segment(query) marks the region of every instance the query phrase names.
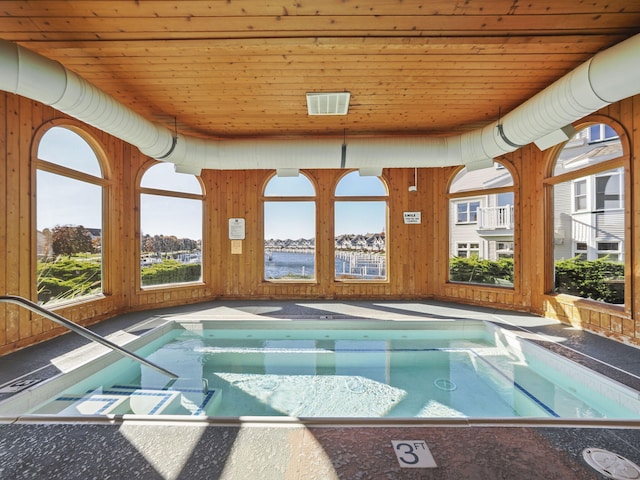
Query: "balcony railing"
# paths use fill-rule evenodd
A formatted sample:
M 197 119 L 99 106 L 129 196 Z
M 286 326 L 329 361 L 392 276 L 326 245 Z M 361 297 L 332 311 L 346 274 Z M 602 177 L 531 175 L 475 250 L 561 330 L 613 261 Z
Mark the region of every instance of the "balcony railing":
M 488 230 L 509 229 L 513 229 L 514 225 L 514 212 L 512 204 L 507 206 L 493 207 L 482 207 L 478 208 L 478 230 Z

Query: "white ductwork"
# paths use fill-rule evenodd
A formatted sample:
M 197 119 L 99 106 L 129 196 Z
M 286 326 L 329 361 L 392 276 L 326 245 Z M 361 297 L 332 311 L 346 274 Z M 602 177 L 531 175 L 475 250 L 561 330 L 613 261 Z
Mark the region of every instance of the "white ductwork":
M 342 139 L 250 140 L 208 140 L 180 135 L 175 139 L 173 132 L 165 127 L 148 121 L 55 61 L 43 57 L 16 44 L 0 40 L 0 89 L 41 102 L 139 148 L 142 153 L 156 159 L 174 163 L 177 170 L 197 174 L 202 169 L 225 169 L 232 170 L 255 169 L 356 168 L 371 170 L 387 168 L 439 167 L 465 164 L 470 169 L 491 165 L 495 158 L 543 138 L 553 138 L 554 132 L 607 105 L 640 93 L 640 34 L 598 54 L 499 120 L 472 132 L 450 137 L 386 137 L 349 139 L 345 158 L 342 162 Z

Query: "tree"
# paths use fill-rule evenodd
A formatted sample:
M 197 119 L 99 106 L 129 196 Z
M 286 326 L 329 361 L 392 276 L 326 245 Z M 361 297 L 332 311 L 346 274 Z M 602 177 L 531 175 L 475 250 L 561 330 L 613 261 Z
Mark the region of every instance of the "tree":
M 62 226 L 56 225 L 51 231 L 52 247 L 54 255 L 65 255 L 70 256 L 77 253 L 93 253 L 93 245 L 90 232 L 84 226 Z

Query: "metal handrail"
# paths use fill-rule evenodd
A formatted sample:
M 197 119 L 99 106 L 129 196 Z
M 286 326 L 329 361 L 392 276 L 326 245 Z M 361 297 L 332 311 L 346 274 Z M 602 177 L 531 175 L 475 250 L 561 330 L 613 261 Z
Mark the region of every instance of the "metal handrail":
M 177 379 L 178 375 L 153 363 L 122 347 L 112 342 L 88 329 L 77 324 L 29 300 L 19 296 L 7 295 L 0 297 L 0 303 L 4 302 L 16 304 L 41 315 L 46 318 L 65 327 L 90 340 L 95 341 L 121 354 L 173 379 Z

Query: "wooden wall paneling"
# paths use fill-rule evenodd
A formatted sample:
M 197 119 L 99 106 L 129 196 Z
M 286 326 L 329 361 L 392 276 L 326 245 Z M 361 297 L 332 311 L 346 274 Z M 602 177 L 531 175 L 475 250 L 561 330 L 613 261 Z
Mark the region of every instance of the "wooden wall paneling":
M 414 192 L 410 192 L 409 211 L 421 211 L 421 223 L 418 230 L 419 234 L 418 241 L 414 243 L 413 255 L 413 259 L 415 271 L 415 278 L 414 295 L 422 297 L 431 294 L 432 283 L 428 273 L 433 269 L 437 255 L 435 249 L 435 243 L 433 235 L 435 217 L 433 209 L 434 205 L 430 198 L 434 189 L 429 169 L 421 168 L 417 170 L 417 190 Z M 436 188 L 441 191 L 446 187 L 443 186 Z
M 36 171 L 33 164 L 37 151 L 37 146 L 34 142 L 34 136 L 35 130 L 43 125 L 50 114 L 50 109 L 37 102 L 30 102 L 30 108 L 31 116 L 28 127 L 24 127 L 23 133 L 28 141 L 28 150 L 23 162 L 23 169 L 20 176 L 25 176 L 25 181 L 28 188 L 28 194 L 24 195 L 25 205 L 21 206 L 24 212 L 28 213 L 26 222 L 22 227 L 26 236 L 24 240 L 25 246 L 28 245 L 28 252 L 23 252 L 23 265 L 28 267 L 27 272 L 21 274 L 21 278 L 29 282 L 20 289 L 31 293 L 26 297 L 32 299 L 37 298 L 37 243 L 36 222 L 37 218 L 36 199 Z M 21 321 L 29 320 L 30 326 L 24 331 L 29 331 L 31 335 L 38 335 L 47 329 L 51 329 L 54 325 L 39 315 L 31 314 L 27 316 L 23 314 Z
M 411 273 L 407 268 L 406 256 L 408 255 L 407 247 L 408 245 L 408 231 L 399 219 L 407 203 L 407 199 L 405 193 L 398 191 L 403 178 L 403 170 L 392 170 L 386 169 L 384 175 L 384 180 L 388 187 L 387 230 L 386 246 L 387 250 L 388 272 L 388 276 L 387 280 L 392 287 L 392 291 L 402 292 L 406 291 Z
M 5 259 L 7 293 L 21 295 L 19 282 L 20 270 L 20 223 L 19 219 L 20 191 L 20 124 L 20 98 L 15 96 L 7 96 L 7 146 L 6 161 L 8 177 L 6 196 L 6 222 L 7 226 L 6 235 L 7 247 Z M 7 306 L 6 327 L 7 343 L 17 342 L 20 338 L 20 319 L 21 313 L 16 305 Z
M 631 280 L 632 306 L 633 317 L 636 321 L 635 330 L 635 337 L 640 344 L 640 296 L 636 294 L 638 288 L 640 288 L 640 152 L 637 151 L 640 149 L 640 94 L 630 100 L 630 108 L 629 113 L 632 119 L 631 126 L 627 125 L 627 130 L 629 133 L 631 145 L 631 192 L 633 205 L 631 218 L 632 236 L 631 248 L 632 276 Z
M 285 12 L 279 4 L 263 2 L 247 2 L 251 6 L 237 5 L 232 2 L 216 2 L 211 4 L 193 0 L 184 0 L 171 6 L 160 0 L 146 1 L 138 5 L 122 10 L 113 5 L 108 1 L 94 1 L 89 5 L 83 0 L 60 0 L 46 2 L 46 10 L 39 10 L 33 6 L 31 11 L 38 12 L 42 15 L 82 17 L 100 16 L 115 17 L 123 15 L 137 19 L 142 22 L 147 18 L 171 16 L 178 17 L 203 16 L 212 18 L 226 16 L 247 16 L 247 8 L 252 16 L 278 16 L 285 14 L 302 16 L 315 15 L 363 15 L 361 5 L 335 1 L 326 1 L 319 10 L 317 5 L 300 3 Z M 426 6 L 418 2 L 408 4 L 399 0 L 376 3 L 375 14 L 383 16 L 397 15 L 401 4 L 406 15 L 451 15 L 459 10 L 460 6 L 447 0 L 434 0 Z M 559 3 L 532 3 L 512 13 L 529 15 L 541 15 L 549 18 L 566 13 L 566 6 Z M 467 15 L 502 15 L 513 4 L 500 0 L 479 5 L 471 4 L 464 10 Z M 12 0 L 5 0 L 7 13 L 13 16 L 23 16 L 25 9 L 24 1 Z M 603 2 L 591 2 L 587 4 L 577 3 L 575 12 L 586 14 L 591 13 Z M 622 0 L 616 0 L 606 4 L 611 12 L 623 12 L 629 4 Z
M 544 243 L 540 237 L 543 233 L 542 226 L 539 222 L 539 212 L 542 206 L 540 199 L 540 192 L 536 187 L 535 182 L 528 179 L 536 178 L 535 171 L 540 168 L 540 159 L 532 158 L 532 153 L 530 149 L 521 149 L 509 155 L 517 173 L 513 174 L 515 186 L 515 222 L 518 227 L 514 231 L 514 248 L 516 253 L 514 260 L 514 271 L 515 287 L 519 292 L 522 302 L 531 301 L 531 296 L 533 292 L 532 285 L 540 276 L 534 273 L 539 270 L 538 259 L 545 259 L 542 250 Z
M 243 278 L 242 283 L 245 287 L 244 291 L 250 296 L 255 295 L 262 282 L 264 258 L 263 231 L 264 233 L 263 206 L 260 200 L 267 172 L 263 170 L 245 172 L 246 184 L 242 198 L 242 204 L 240 208 L 242 215 L 250 226 L 245 243 L 246 251 L 243 251 L 243 257 L 244 261 L 242 267 Z
M 339 89 L 354 85 L 354 96 L 362 98 L 349 114 L 356 132 L 428 131 L 444 135 L 463 130 L 498 116 L 498 104 L 507 112 L 597 52 L 636 33 L 640 15 L 626 0 L 580 2 L 561 0 L 514 6 L 512 0 L 468 2 L 463 6 L 443 0 L 428 3 L 395 1 L 378 2 L 366 10 L 358 1 L 326 0 L 320 6 L 310 3 L 283 6 L 258 0 L 207 3 L 192 1 L 98 2 L 56 1 L 4 2 L 0 23 L 4 39 L 17 42 L 63 64 L 151 120 L 171 124 L 167 111 L 181 120 L 180 131 L 202 136 L 251 136 L 301 133 L 308 135 L 341 135 L 343 128 L 334 122 L 320 123 L 308 118 L 299 105 L 305 91 L 321 87 Z M 263 115 L 278 106 L 276 115 Z
M 118 283 L 126 305 L 145 305 L 152 302 L 150 296 L 140 288 L 140 263 L 137 258 L 137 254 L 140 250 L 141 233 L 140 222 L 140 204 L 139 183 L 142 176 L 141 171 L 147 160 L 140 154 L 139 150 L 128 145 L 123 145 L 112 154 L 115 158 L 119 153 L 122 157 L 113 159 L 115 182 L 117 178 L 122 178 L 122 183 L 119 189 L 114 189 L 112 194 L 116 195 L 119 191 L 120 197 L 117 201 L 120 215 L 118 220 L 111 217 L 112 226 L 119 231 L 114 248 L 114 255 L 123 259 Z
M 429 273 L 430 293 L 440 298 L 450 297 L 456 288 L 454 284 L 448 284 L 449 246 L 448 224 L 449 206 L 449 201 L 446 197 L 449 179 L 453 174 L 454 168 L 431 169 L 431 182 L 428 186 L 430 202 L 433 206 L 431 238 L 434 246 L 431 259 Z
M 530 226 L 536 230 L 529 238 L 524 230 L 520 232 L 521 238 L 536 239 L 535 243 L 530 244 L 531 248 L 522 251 L 527 257 L 527 262 L 522 263 L 522 277 L 527 279 L 527 284 L 522 286 L 523 297 L 528 292 L 523 300 L 523 304 L 531 306 L 533 311 L 540 314 L 543 312 L 543 299 L 546 294 L 546 289 L 553 285 L 549 256 L 553 256 L 552 250 L 553 234 L 553 219 L 548 215 L 552 208 L 552 190 L 543 184 L 548 166 L 555 161 L 556 154 L 554 150 L 540 152 L 532 146 L 529 151 L 528 163 L 523 157 L 521 165 L 531 165 L 531 168 L 523 169 L 520 178 L 522 186 L 530 191 L 533 187 L 534 194 L 523 200 L 523 219 L 533 216 L 536 220 Z M 531 183 L 538 182 L 537 186 L 532 187 Z
M 402 196 L 403 200 L 394 214 L 401 226 L 405 232 L 406 240 L 404 252 L 405 257 L 403 263 L 406 286 L 399 294 L 403 296 L 414 297 L 420 294 L 421 290 L 424 290 L 424 280 L 421 276 L 424 264 L 430 261 L 431 251 L 425 239 L 425 230 L 428 226 L 422 206 L 427 203 L 422 200 L 422 190 L 409 191 L 410 186 L 414 186 L 415 178 L 418 174 L 418 169 L 401 169 L 402 175 L 398 177 L 400 182 L 396 189 Z M 411 212 L 419 211 L 421 215 L 421 224 L 404 224 L 404 211 Z
M 139 273 L 139 262 L 130 260 L 137 259 L 138 251 L 137 243 L 139 240 L 137 234 L 139 227 L 135 225 L 139 217 L 134 183 L 136 182 L 139 162 L 134 161 L 134 157 L 138 150 L 123 142 L 113 141 L 107 150 L 108 160 L 111 167 L 111 176 L 109 180 L 108 193 L 111 208 L 108 217 L 108 236 L 102 241 L 108 241 L 110 246 L 109 267 L 109 293 L 115 298 L 121 299 L 122 307 L 132 305 L 136 296 L 137 280 Z
M 391 291 L 395 291 L 396 296 L 414 296 L 416 292 L 416 276 L 418 264 L 425 258 L 424 253 L 418 258 L 417 254 L 419 248 L 422 252 L 428 252 L 424 249 L 421 232 L 424 224 L 404 224 L 404 211 L 419 211 L 417 204 L 418 192 L 409 192 L 409 186 L 413 185 L 414 169 L 392 169 L 389 175 L 392 186 L 391 194 L 389 200 L 389 208 L 390 222 L 395 226 L 395 234 L 389 235 L 389 241 L 398 244 L 394 250 L 398 258 L 391 261 L 390 265 L 396 270 L 395 275 L 389 276 L 388 285 Z
M 12 176 L 10 175 L 8 158 L 8 118 L 9 114 L 8 101 L 8 94 L 4 93 L 0 93 L 0 233 L 0 254 L 4 260 L 8 257 L 8 241 L 6 233 L 8 229 L 8 211 L 7 207 L 8 197 L 8 185 Z M 7 344 L 7 334 L 9 310 L 9 304 L 0 304 L 0 346 Z M 7 293 L 9 292 L 7 281 L 8 273 L 7 261 L 3 261 L 0 265 L 0 291 Z
M 634 142 L 633 133 L 637 128 L 640 119 L 634 123 L 633 110 L 633 99 L 627 99 L 609 107 L 608 113 L 623 126 L 620 135 L 624 143 L 628 143 L 630 151 L 625 151 L 629 156 L 629 160 L 624 169 L 624 206 L 626 223 L 624 232 L 625 238 L 625 299 L 624 323 L 625 333 L 638 340 L 635 334 L 635 322 L 630 320 L 639 316 L 634 315 L 635 309 L 635 301 L 632 288 L 634 275 L 634 256 L 632 252 L 635 243 L 634 238 L 634 228 L 635 222 L 633 214 L 635 197 L 640 191 L 634 185 L 634 176 L 636 171 L 634 163 L 634 145 L 639 145 Z M 624 126 L 632 125 L 631 131 Z
M 309 173 L 314 182 L 314 186 L 316 190 L 316 280 L 315 289 L 319 298 L 325 298 L 329 296 L 331 291 L 334 280 L 334 263 L 332 263 L 333 254 L 334 220 L 334 212 L 332 198 L 335 175 L 334 171 L 309 170 Z
M 640 344 L 640 296 L 636 292 L 640 285 L 640 154 L 638 150 L 640 146 L 640 95 L 625 101 L 625 120 L 624 124 L 629 137 L 631 147 L 630 170 L 630 181 L 631 213 L 629 217 L 631 224 L 631 238 L 630 247 L 627 251 L 631 254 L 631 278 L 627 285 L 631 290 L 631 308 L 632 316 L 635 320 L 635 329 L 634 336 Z
M 509 155 L 518 172 L 517 191 L 519 235 L 519 289 L 515 290 L 447 283 L 448 261 L 448 200 L 445 193 L 453 168 L 424 169 L 419 171 L 418 192 L 407 191 L 413 179 L 413 169 L 396 169 L 385 171 L 390 190 L 389 209 L 389 283 L 334 282 L 332 261 L 333 243 L 333 188 L 342 171 L 321 169 L 308 172 L 317 182 L 318 250 L 318 278 L 316 284 L 262 282 L 262 205 L 259 194 L 267 171 L 204 171 L 202 177 L 207 192 L 205 214 L 206 245 L 205 286 L 137 290 L 137 222 L 137 218 L 129 213 L 137 201 L 136 172 L 146 160 L 136 149 L 97 131 L 87 129 L 101 141 L 112 163 L 112 182 L 108 234 L 115 247 L 109 258 L 110 287 L 104 300 L 67 307 L 60 312 L 83 324 L 121 311 L 181 303 L 224 296 L 242 298 L 368 298 L 417 296 L 480 304 L 486 304 L 539 311 L 545 308 L 549 316 L 607 334 L 638 341 L 638 300 L 632 295 L 633 320 L 617 311 L 567 297 L 546 295 L 541 279 L 545 270 L 543 225 L 545 220 L 544 192 L 542 186 L 547 154 L 531 146 Z M 30 294 L 33 288 L 34 256 L 24 245 L 33 245 L 33 193 L 29 157 L 34 128 L 59 115 L 51 109 L 11 95 L 2 95 L 0 151 L 5 156 L 0 173 L 0 197 L 5 204 L 0 223 L 7 235 L 0 236 L 0 251 L 6 259 L 0 270 L 0 283 L 7 293 Z M 640 98 L 633 98 L 600 113 L 611 115 L 623 124 L 630 137 L 633 158 L 630 166 L 632 287 L 639 282 L 640 272 L 637 262 L 640 247 L 634 240 L 640 237 L 640 207 L 637 146 L 640 142 L 637 113 L 640 109 Z M 8 344 L 25 345 L 34 339 L 61 333 L 61 329 L 44 322 L 41 329 L 36 323 L 23 324 L 18 307 L 3 306 L 0 349 Z M 241 256 L 231 255 L 227 231 L 229 217 L 246 217 L 247 235 Z M 402 212 L 420 210 L 423 214 L 422 225 L 404 225 Z
M 234 172 L 225 172 L 223 187 L 222 192 L 225 206 L 221 228 L 225 233 L 225 239 L 221 252 L 221 256 L 225 261 L 226 267 L 224 276 L 225 280 L 224 287 L 226 296 L 234 296 L 239 295 L 238 283 L 239 281 L 239 273 L 240 255 L 231 255 L 231 243 L 228 237 L 228 219 L 236 216 L 237 214 L 234 210 L 234 201 L 233 197 L 240 193 L 235 189 L 240 187 L 244 184 L 243 179 L 240 175 L 234 174 Z
M 125 290 L 122 288 L 123 272 L 125 264 L 130 263 L 123 255 L 115 255 L 115 245 L 126 245 L 127 236 L 123 227 L 124 217 L 130 218 L 135 216 L 130 213 L 125 216 L 123 201 L 124 197 L 122 192 L 124 180 L 122 169 L 122 159 L 126 156 L 124 143 L 102 133 L 98 139 L 104 149 L 102 161 L 103 165 L 103 178 L 107 179 L 107 183 L 103 188 L 102 244 L 106 245 L 102 250 L 103 267 L 102 272 L 102 287 L 104 295 L 112 297 L 116 296 L 123 299 L 126 304 L 124 294 Z M 134 207 L 130 205 L 128 211 L 131 212 L 135 211 Z M 134 256 L 129 249 L 129 255 Z
M 263 235 L 261 227 L 261 214 L 259 210 L 261 203 L 258 199 L 258 191 L 254 184 L 256 176 L 256 171 L 243 172 L 244 180 L 238 187 L 238 198 L 235 199 L 233 212 L 233 216 L 244 218 L 247 228 L 246 238 L 243 242 L 243 249 L 242 254 L 238 257 L 239 289 L 238 294 L 251 295 L 255 288 L 260 278 L 261 266 L 261 262 L 257 261 L 256 250 L 262 251 L 260 244 Z
M 226 265 L 226 257 L 223 253 L 227 245 L 225 240 L 227 233 L 224 228 L 225 211 L 223 186 L 224 179 L 221 172 L 217 171 L 209 171 L 204 179 L 209 178 L 209 187 L 211 191 L 207 193 L 207 202 L 212 213 L 205 223 L 209 224 L 209 243 L 206 247 L 209 255 L 209 260 L 208 273 L 208 278 L 210 282 L 210 287 L 215 294 L 219 295 L 224 292 L 225 276 L 224 266 Z
M 227 245 L 226 253 L 229 257 L 233 266 L 235 282 L 232 288 L 232 293 L 235 298 L 241 295 L 246 291 L 246 259 L 248 254 L 250 239 L 254 239 L 258 233 L 256 230 L 257 226 L 253 220 L 253 216 L 249 219 L 244 207 L 244 198 L 249 192 L 247 179 L 251 172 L 245 172 L 231 171 L 229 175 L 228 191 L 227 196 L 228 201 L 227 218 L 237 217 L 244 218 L 245 222 L 247 235 L 242 242 L 242 254 L 238 255 L 232 255 L 230 241 L 227 241 Z M 256 192 L 251 192 L 252 197 Z M 225 222 L 225 227 L 229 226 Z
M 215 289 L 214 284 L 215 280 L 218 276 L 216 273 L 218 263 L 216 260 L 217 256 L 213 254 L 214 250 L 213 245 L 219 242 L 215 236 L 218 229 L 212 229 L 214 224 L 219 224 L 217 212 L 217 189 L 215 185 L 215 178 L 212 170 L 202 170 L 200 177 L 204 189 L 205 195 L 203 210 L 202 255 L 203 255 L 202 272 L 202 280 L 205 285 L 205 289 L 209 291 Z

